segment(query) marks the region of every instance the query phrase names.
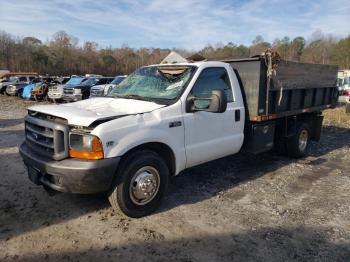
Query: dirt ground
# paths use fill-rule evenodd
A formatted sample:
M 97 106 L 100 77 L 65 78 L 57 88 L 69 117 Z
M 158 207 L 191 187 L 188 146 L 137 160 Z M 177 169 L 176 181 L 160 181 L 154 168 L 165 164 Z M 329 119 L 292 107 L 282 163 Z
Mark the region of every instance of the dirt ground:
M 43 188 L 30 183 L 24 166 L 18 153 L 18 147 L 23 140 L 23 120 L 27 107 L 34 103 L 20 100 L 16 98 L 0 97 L 0 261 L 191 261 L 350 261 L 350 116 L 345 115 L 342 108 L 327 110 L 321 142 L 312 144 L 310 156 L 300 161 L 270 153 L 255 156 L 243 154 L 228 157 L 188 170 L 173 180 L 169 193 L 161 208 L 156 214 L 140 219 L 131 219 L 111 209 L 107 200 L 100 196 L 88 196 L 61 194 L 49 197 Z

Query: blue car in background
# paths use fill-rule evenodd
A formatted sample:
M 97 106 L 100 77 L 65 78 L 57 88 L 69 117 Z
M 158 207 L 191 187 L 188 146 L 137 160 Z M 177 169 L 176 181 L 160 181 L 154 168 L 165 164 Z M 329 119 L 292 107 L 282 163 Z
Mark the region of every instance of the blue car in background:
M 23 88 L 22 97 L 23 98 L 28 100 L 32 98 L 32 94 L 31 94 L 33 89 L 37 86 L 42 84 L 43 83 L 41 79 L 34 79 L 31 83 L 27 85 Z

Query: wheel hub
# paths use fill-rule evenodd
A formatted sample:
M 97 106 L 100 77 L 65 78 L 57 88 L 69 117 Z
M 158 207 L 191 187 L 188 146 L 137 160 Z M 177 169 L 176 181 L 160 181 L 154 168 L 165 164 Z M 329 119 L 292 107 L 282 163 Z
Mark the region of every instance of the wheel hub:
M 300 151 L 304 151 L 306 148 L 308 141 L 308 131 L 306 130 L 302 130 L 301 134 L 300 132 L 299 141 L 299 147 Z
M 159 173 L 155 168 L 151 167 L 144 167 L 139 169 L 131 180 L 129 194 L 130 192 L 130 197 L 133 202 L 138 205 L 144 205 L 150 202 L 154 198 L 157 193 L 159 189 Z

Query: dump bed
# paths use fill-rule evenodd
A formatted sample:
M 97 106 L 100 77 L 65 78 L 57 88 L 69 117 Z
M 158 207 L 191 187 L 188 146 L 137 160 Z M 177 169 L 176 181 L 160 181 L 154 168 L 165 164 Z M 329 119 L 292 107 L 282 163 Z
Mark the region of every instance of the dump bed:
M 319 111 L 334 106 L 336 103 L 338 94 L 336 86 L 338 67 L 331 65 L 309 64 L 280 60 L 274 63 L 270 63 L 266 57 L 262 56 L 254 58 L 226 60 L 235 70 L 241 83 L 243 96 L 245 97 L 247 107 L 248 119 L 257 122 L 306 112 Z

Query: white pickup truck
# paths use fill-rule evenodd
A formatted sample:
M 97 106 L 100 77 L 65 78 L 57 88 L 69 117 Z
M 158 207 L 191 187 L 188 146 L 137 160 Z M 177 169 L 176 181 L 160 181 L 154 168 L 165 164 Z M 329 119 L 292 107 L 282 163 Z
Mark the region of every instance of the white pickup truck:
M 269 150 L 278 145 L 279 149 L 295 157 L 300 157 L 306 154 L 310 140 L 319 140 L 322 121 L 321 110 L 332 106 L 336 101 L 336 69 L 331 71 L 328 75 L 334 76 L 334 84 L 311 88 L 311 97 L 309 102 L 307 86 L 290 89 L 286 83 L 282 94 L 281 86 L 273 86 L 275 79 L 269 79 L 270 83 L 266 86 L 267 68 L 266 57 L 221 62 L 201 62 L 154 65 L 140 68 L 128 77 L 106 97 L 94 98 L 65 105 L 40 105 L 29 108 L 25 121 L 26 139 L 20 147 L 20 152 L 26 166 L 31 181 L 49 190 L 74 193 L 88 193 L 107 192 L 112 208 L 118 208 L 130 217 L 141 217 L 149 214 L 156 210 L 166 192 L 170 177 L 177 175 L 185 169 L 219 158 L 237 153 L 244 148 L 248 151 L 257 153 Z M 299 92 L 302 92 L 303 101 L 296 102 Z M 280 62 L 280 68 L 290 65 Z

